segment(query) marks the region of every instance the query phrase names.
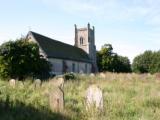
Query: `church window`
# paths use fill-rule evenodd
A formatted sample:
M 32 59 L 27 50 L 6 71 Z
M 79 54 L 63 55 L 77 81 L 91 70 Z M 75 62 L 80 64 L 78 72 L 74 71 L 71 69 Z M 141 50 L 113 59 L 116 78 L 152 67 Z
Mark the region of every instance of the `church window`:
M 72 72 L 75 72 L 75 63 L 72 63 Z
M 80 37 L 80 45 L 84 44 L 83 43 L 83 37 Z
M 85 70 L 87 74 L 87 64 L 85 64 Z

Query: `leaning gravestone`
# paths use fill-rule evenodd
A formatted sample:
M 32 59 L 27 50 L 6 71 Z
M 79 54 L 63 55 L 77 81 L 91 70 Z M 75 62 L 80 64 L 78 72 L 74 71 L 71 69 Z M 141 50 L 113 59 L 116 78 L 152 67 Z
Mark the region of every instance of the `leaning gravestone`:
M 51 110 L 57 112 L 61 112 L 64 108 L 64 94 L 63 90 L 57 87 L 56 88 L 51 90 L 49 96 L 49 103 Z
M 96 85 L 92 85 L 88 87 L 90 88 L 87 89 L 86 95 L 86 99 L 87 109 L 88 111 L 91 107 L 91 109 L 94 107 L 99 110 L 103 110 L 103 97 L 102 90 Z
M 62 77 L 60 78 L 58 78 L 59 83 L 59 87 L 63 88 L 64 86 L 64 78 Z
M 14 88 L 16 85 L 16 80 L 15 79 L 11 79 L 10 81 L 9 79 L 9 85 Z
M 40 79 L 36 79 L 34 82 L 34 87 L 36 88 L 40 88 L 40 87 L 42 83 Z
M 64 81 L 65 81 L 63 77 L 58 77 L 58 78 L 50 80 L 50 84 L 55 87 L 58 87 L 62 89 L 64 88 Z
M 55 82 L 55 83 L 57 86 L 58 87 L 62 89 L 63 89 L 64 85 L 64 78 L 62 77 L 61 77 L 57 78 L 57 80 Z

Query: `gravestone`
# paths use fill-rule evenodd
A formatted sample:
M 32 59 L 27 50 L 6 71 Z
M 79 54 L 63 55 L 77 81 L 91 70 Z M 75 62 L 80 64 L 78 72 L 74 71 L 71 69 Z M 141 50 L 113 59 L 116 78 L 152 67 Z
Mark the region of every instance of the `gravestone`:
M 95 75 L 96 74 L 92 73 L 91 72 L 90 77 L 95 77 Z
M 87 109 L 88 111 L 91 107 L 91 109 L 94 107 L 99 110 L 103 110 L 103 97 L 102 90 L 96 85 L 92 85 L 88 87 L 90 88 L 87 89 L 86 95 L 86 99 Z
M 57 77 L 59 78 L 53 79 L 50 81 L 51 85 L 56 86 L 54 87 L 58 87 L 62 89 L 63 89 L 64 85 L 64 78 L 62 77 Z
M 57 86 L 61 88 L 62 90 L 64 86 L 64 78 L 63 77 L 59 77 L 57 80 Z
M 63 111 L 64 107 L 64 94 L 63 90 L 57 87 L 56 88 L 51 90 L 49 94 L 49 103 L 51 110 L 55 112 L 59 112 Z
M 106 76 L 105 73 L 100 73 L 100 77 L 103 78 L 107 77 Z
M 36 79 L 34 82 L 34 87 L 36 88 L 40 88 L 42 83 L 40 79 Z
M 15 79 L 11 79 L 10 81 L 9 79 L 9 85 L 14 88 L 16 85 L 16 80 Z

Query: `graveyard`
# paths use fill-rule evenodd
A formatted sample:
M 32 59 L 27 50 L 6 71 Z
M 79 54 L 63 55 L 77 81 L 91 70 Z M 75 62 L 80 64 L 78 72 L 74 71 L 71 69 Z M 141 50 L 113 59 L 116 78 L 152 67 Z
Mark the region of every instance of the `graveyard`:
M 0 119 L 7 120 L 156 120 L 160 119 L 160 79 L 159 75 L 145 74 L 136 74 L 132 73 L 128 74 L 116 73 L 103 73 L 99 74 L 81 75 L 76 75 L 76 78 L 69 80 L 63 80 L 60 78 L 50 78 L 49 80 L 45 81 L 38 80 L 34 82 L 29 79 L 23 82 L 19 81 L 8 81 L 0 80 Z M 93 96 L 96 94 L 100 99 L 100 103 L 95 100 L 95 104 L 90 105 L 93 99 L 89 96 Z M 91 92 L 93 87 L 95 92 Z M 54 100 L 58 97 L 58 101 Z

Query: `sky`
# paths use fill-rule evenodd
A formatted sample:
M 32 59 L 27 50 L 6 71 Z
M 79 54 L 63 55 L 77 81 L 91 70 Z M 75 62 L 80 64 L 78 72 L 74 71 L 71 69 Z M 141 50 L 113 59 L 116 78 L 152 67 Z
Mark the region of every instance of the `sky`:
M 21 36 L 25 36 L 28 32 L 30 30 L 69 44 L 74 44 L 74 24 L 77 24 L 77 27 L 87 27 L 88 21 L 91 26 L 95 26 L 95 37 L 97 50 L 99 50 L 103 45 L 107 43 L 112 44 L 113 48 L 113 51 L 123 56 L 127 56 L 132 61 L 134 57 L 142 53 L 146 50 L 151 50 L 155 51 L 159 50 L 160 46 L 160 0 L 0 0 L 0 44 L 10 40 L 14 40 L 21 37 Z

